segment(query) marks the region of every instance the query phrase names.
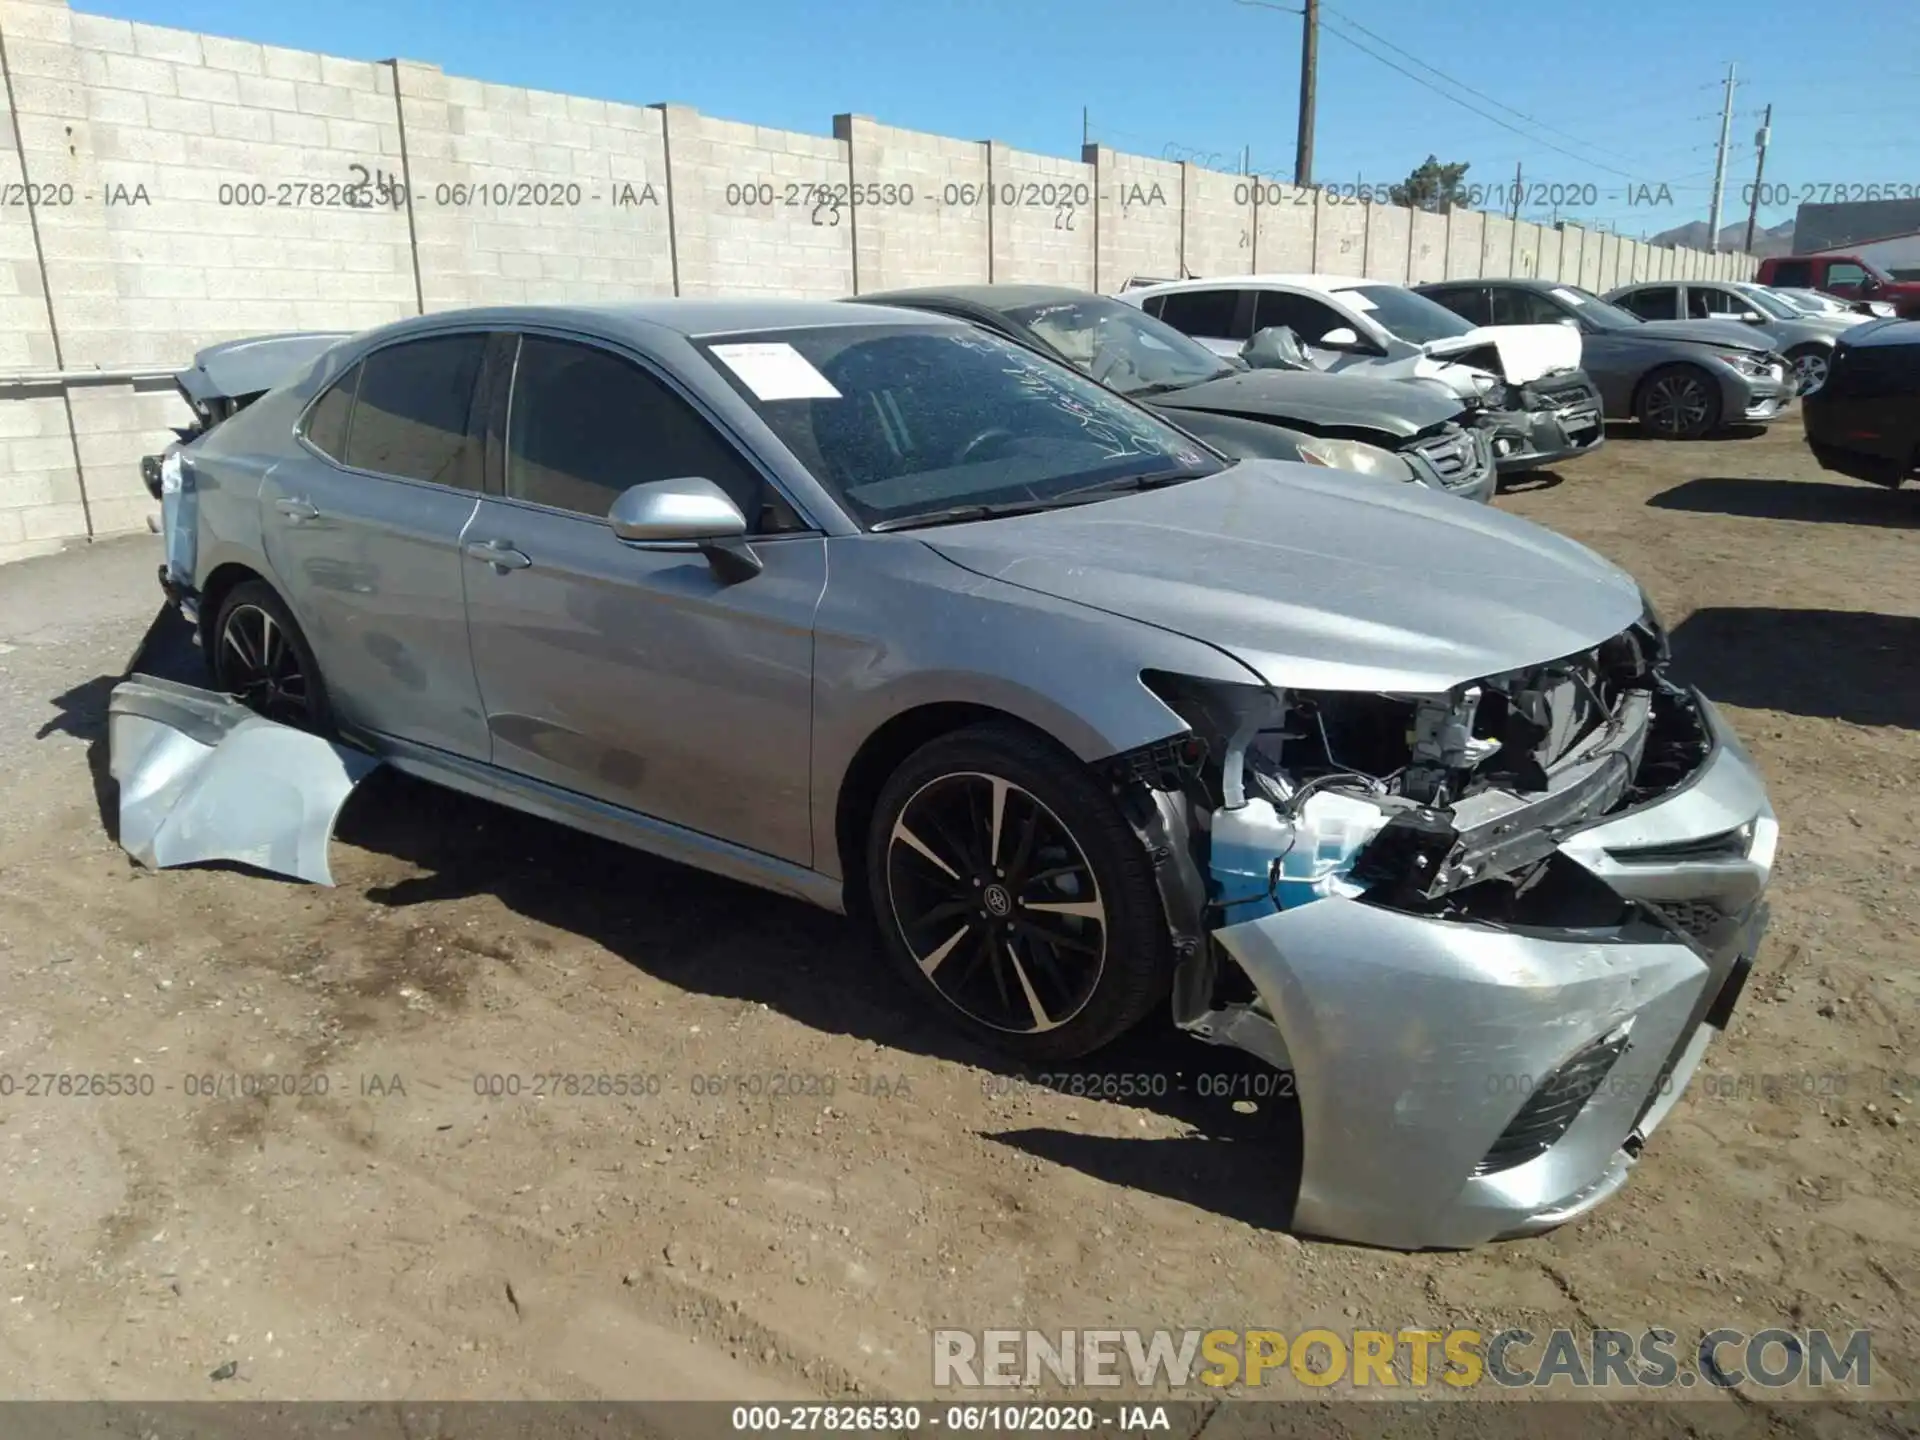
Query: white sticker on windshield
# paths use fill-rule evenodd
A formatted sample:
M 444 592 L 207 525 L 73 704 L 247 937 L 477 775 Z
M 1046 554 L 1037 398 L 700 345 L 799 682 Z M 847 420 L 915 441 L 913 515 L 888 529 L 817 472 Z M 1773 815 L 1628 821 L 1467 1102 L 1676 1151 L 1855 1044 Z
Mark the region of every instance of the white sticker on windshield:
M 1554 287 L 1550 293 L 1559 299 L 1569 304 L 1577 306 L 1585 304 L 1585 298 L 1564 288 Z
M 768 402 L 797 399 L 842 398 L 836 388 L 795 348 L 783 342 L 713 345 L 712 354 L 735 373 L 759 401 Z
M 1337 292 L 1343 302 L 1349 305 L 1356 310 L 1364 312 L 1371 311 L 1377 308 L 1374 302 L 1357 290 L 1346 290 Z

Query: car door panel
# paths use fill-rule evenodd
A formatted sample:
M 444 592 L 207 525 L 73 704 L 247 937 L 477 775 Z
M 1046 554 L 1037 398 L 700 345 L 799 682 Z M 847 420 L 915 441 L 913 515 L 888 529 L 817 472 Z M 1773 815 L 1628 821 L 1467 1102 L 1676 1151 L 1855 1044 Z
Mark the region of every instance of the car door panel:
M 803 865 L 813 860 L 809 819 L 813 618 L 826 582 L 825 541 L 805 529 L 757 469 L 674 387 L 630 356 L 563 336 L 529 334 L 517 359 L 510 344 L 499 357 L 489 409 L 486 496 L 463 537 L 463 560 L 474 665 L 496 766 Z M 626 484 L 698 473 L 726 487 L 757 528 L 787 531 L 749 537 L 763 569 L 729 584 L 694 545 L 622 542 L 604 517 L 605 508 Z M 545 370 L 557 355 L 590 362 L 584 370 Z
M 459 541 L 481 498 L 475 489 L 356 471 L 303 445 L 266 475 L 259 499 L 264 549 L 283 596 L 307 636 L 338 719 L 347 727 L 396 736 L 472 758 L 485 758 L 490 744 L 471 663 Z
M 488 497 L 468 525 L 464 565 L 473 653 L 495 765 L 802 864 L 812 863 L 809 811 L 813 615 L 826 581 L 825 541 L 819 536 L 790 536 L 755 542 L 764 570 L 744 582 L 725 583 L 698 550 L 649 548 L 620 541 L 604 521 Z M 525 567 L 506 569 L 480 551 L 489 543 L 526 557 Z

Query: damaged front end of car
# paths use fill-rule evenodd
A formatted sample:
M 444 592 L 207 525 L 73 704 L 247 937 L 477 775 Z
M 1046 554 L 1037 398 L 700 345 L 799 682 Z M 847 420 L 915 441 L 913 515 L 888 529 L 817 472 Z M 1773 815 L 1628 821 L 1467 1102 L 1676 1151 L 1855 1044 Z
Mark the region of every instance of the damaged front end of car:
M 1456 1248 L 1552 1228 L 1612 1195 L 1732 1010 L 1762 932 L 1777 825 L 1755 765 L 1707 699 L 1666 678 L 1664 638 L 1651 615 L 1592 650 L 1426 695 L 1316 693 L 1142 676 L 1189 725 L 1188 733 L 1118 758 L 1136 829 L 1154 857 L 1177 954 L 1174 1018 L 1200 1040 L 1239 1047 L 1292 1074 L 1302 1118 L 1303 1161 L 1293 1226 L 1301 1232 L 1403 1249 Z

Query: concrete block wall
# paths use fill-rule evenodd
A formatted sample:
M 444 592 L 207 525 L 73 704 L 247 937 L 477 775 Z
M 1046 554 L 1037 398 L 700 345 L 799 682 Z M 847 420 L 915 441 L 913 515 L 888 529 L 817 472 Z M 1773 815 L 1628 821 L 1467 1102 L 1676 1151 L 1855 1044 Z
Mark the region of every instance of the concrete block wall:
M 608 300 L 674 292 L 674 254 L 669 226 L 665 122 L 662 111 L 445 76 L 436 66 L 402 62 L 379 68 L 390 87 L 397 76 L 405 171 L 413 231 L 413 255 L 402 257 L 405 270 L 418 258 L 418 290 L 408 278 L 403 298 L 428 311 L 472 305 Z
M 987 282 L 992 259 L 984 200 L 988 178 L 988 159 L 985 145 L 883 125 L 865 116 L 846 114 L 834 117 L 834 139 L 847 146 L 854 292 L 871 292 L 944 282 Z
M 1287 273 L 1312 270 L 1317 219 L 1317 192 L 1275 180 L 1249 177 L 1246 188 L 1255 206 L 1254 225 L 1255 269 L 1268 273 Z
M 999 142 L 988 142 L 988 194 L 985 209 L 990 234 L 991 279 L 996 282 L 1050 283 L 1093 289 L 1096 254 L 1095 167 L 1084 162 L 1020 151 Z
M 1257 228 L 1254 204 L 1256 183 L 1253 177 L 1216 171 L 1187 162 L 1183 164 L 1183 257 L 1187 273 L 1203 276 L 1254 273 Z M 1276 256 L 1272 261 L 1261 255 L 1259 268 L 1269 270 L 1297 268 L 1287 262 L 1291 257 Z
M 1074 159 L 899 129 L 858 114 L 835 115 L 828 136 L 772 130 L 671 105 L 633 105 L 476 81 L 419 61 L 353 59 L 73 12 L 64 0 L 0 0 L 7 102 L 0 132 L 0 561 L 143 525 L 152 508 L 137 469 L 187 417 L 167 378 L 200 348 L 227 338 L 294 329 L 360 329 L 411 314 L 476 304 L 734 293 L 828 297 L 943 281 L 1045 281 L 1115 292 L 1131 276 L 1319 270 L 1396 282 L 1548 269 L 1596 288 L 1650 274 L 1751 275 L 1751 256 L 1697 256 L 1472 212 L 1434 215 L 1089 145 Z

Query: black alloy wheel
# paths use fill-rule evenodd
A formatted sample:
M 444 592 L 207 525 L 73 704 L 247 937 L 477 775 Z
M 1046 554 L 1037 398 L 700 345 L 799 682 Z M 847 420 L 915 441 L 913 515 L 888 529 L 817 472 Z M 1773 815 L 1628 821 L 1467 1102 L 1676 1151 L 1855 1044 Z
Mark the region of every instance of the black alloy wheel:
M 1133 1026 L 1167 991 L 1172 975 L 1171 945 L 1147 849 L 1123 817 L 1114 797 L 1077 759 L 1044 737 L 1008 724 L 988 724 L 941 736 L 908 758 L 883 788 L 870 826 L 867 859 L 869 905 L 883 944 L 909 985 L 975 1038 L 1026 1061 L 1069 1059 L 1091 1052 Z

